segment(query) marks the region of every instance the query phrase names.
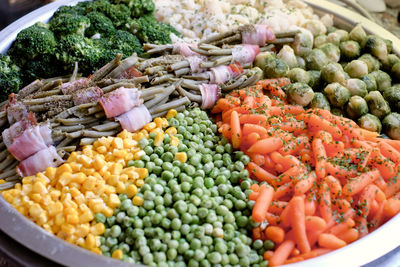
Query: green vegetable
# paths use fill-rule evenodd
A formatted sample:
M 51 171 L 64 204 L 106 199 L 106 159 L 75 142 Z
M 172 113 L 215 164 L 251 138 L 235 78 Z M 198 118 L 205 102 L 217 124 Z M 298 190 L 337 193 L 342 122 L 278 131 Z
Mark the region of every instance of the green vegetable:
M 126 31 L 118 30 L 110 39 L 111 48 L 115 50 L 116 50 L 117 53 L 121 53 L 124 57 L 128 57 L 132 55 L 134 53 L 141 54 L 143 53 L 143 49 L 141 44 L 138 38 L 134 35 Z
M 339 63 L 333 63 L 333 62 L 323 66 L 323 67 L 321 71 L 321 75 L 324 80 L 328 83 L 332 83 L 336 82 L 339 83 L 343 83 L 345 79 L 345 76 L 344 71 L 342 67 Z
M 359 43 L 358 43 L 355 41 L 350 40 L 348 41 L 341 42 L 339 47 L 340 49 L 341 55 L 345 58 L 351 60 L 356 58 L 360 56 L 361 50 Z
M 366 51 L 371 53 L 373 56 L 377 57 L 380 61 L 385 62 L 387 62 L 388 58 L 388 51 L 386 43 L 383 39 L 375 35 L 368 35 L 364 42 L 363 46 Z
M 364 61 L 358 60 L 354 60 L 349 63 L 348 63 L 344 69 L 349 75 L 350 77 L 355 78 L 359 78 L 364 76 L 368 74 L 368 66 Z
M 393 86 L 384 90 L 383 95 L 384 99 L 388 102 L 392 110 L 396 111 L 394 112 L 399 112 L 400 110 L 400 86 Z
M 365 82 L 359 79 L 348 79 L 346 82 L 346 86 L 349 90 L 352 96 L 358 95 L 357 96 L 365 97 L 368 93 L 367 86 Z
M 377 117 L 369 113 L 364 115 L 358 119 L 358 125 L 362 128 L 367 130 L 376 132 L 380 133 L 382 129 L 382 125 L 381 122 L 378 117 Z
M 382 92 L 388 88 L 390 88 L 392 79 L 391 79 L 390 75 L 383 71 L 379 70 L 371 73 L 369 74 L 375 78 L 377 85 L 377 89 L 381 92 Z
M 322 82 L 321 75 L 321 71 L 318 71 L 312 70 L 307 72 L 310 74 L 310 80 L 308 84 L 315 90 L 320 90 L 320 87 Z
M 390 108 L 388 103 L 383 97 L 379 91 L 372 91 L 368 93 L 368 94 L 365 98 L 365 99 L 367 103 L 371 114 L 372 114 L 381 119 L 391 112 Z
M 311 103 L 314 97 L 314 92 L 310 86 L 304 83 L 296 82 L 298 83 L 293 83 L 289 85 L 288 84 L 287 90 L 288 98 L 289 102 L 293 104 L 297 104 L 302 106 L 306 106 Z
M 85 9 L 86 13 L 88 13 L 94 11 L 100 12 L 106 15 L 113 23 L 116 28 L 119 28 L 123 26 L 128 23 L 131 19 L 131 10 L 126 5 L 122 4 L 113 4 L 111 3 L 107 0 L 95 0 L 97 1 L 89 2 L 85 5 Z
M 288 77 L 290 78 L 292 82 L 296 82 L 309 83 L 311 78 L 311 74 L 303 69 L 299 68 L 292 68 L 287 74 Z
M 331 108 L 331 112 L 332 114 L 337 116 L 344 117 L 344 111 L 342 109 L 336 108 Z
M 325 65 L 329 63 L 329 60 L 325 53 L 320 49 L 312 49 L 311 51 L 307 53 L 305 58 L 307 70 L 321 70 Z
M 359 60 L 363 61 L 367 64 L 368 68 L 368 73 L 379 70 L 381 65 L 381 64 L 378 59 L 371 55 L 372 54 L 365 53 L 367 54 L 363 54 L 360 58 L 359 56 Z
M 304 59 L 305 58 L 299 57 L 301 56 L 296 56 L 297 61 L 297 65 L 299 68 L 306 69 L 306 63 Z
M 294 68 L 298 65 L 296 56 L 293 49 L 289 46 L 288 45 L 284 45 L 281 50 L 277 53 L 277 58 L 278 58 L 284 61 L 289 67 L 290 68 Z
M 348 116 L 353 119 L 356 119 L 365 114 L 368 113 L 368 107 L 367 103 L 365 99 L 359 96 L 352 96 L 347 104 L 346 111 Z
M 359 43 L 360 45 L 363 44 L 365 39 L 366 39 L 367 35 L 361 25 L 362 24 L 359 24 L 351 30 L 349 34 L 350 39 Z
M 319 35 L 314 38 L 314 48 L 320 48 L 323 44 L 327 43 L 327 36 L 325 35 Z
M 331 110 L 330 105 L 328 100 L 323 93 L 317 92 L 314 95 L 314 97 L 310 104 L 310 108 L 316 108 L 328 110 Z
M 139 17 L 153 12 L 155 8 L 155 6 L 152 0 L 110 0 L 111 3 L 116 4 L 124 4 L 130 8 L 132 17 Z
M 389 137 L 396 140 L 400 140 L 400 114 L 395 112 L 388 114 L 383 120 L 382 122 L 384 131 Z
M 86 10 L 85 9 L 80 2 L 77 5 L 73 6 L 62 6 L 57 9 L 54 13 L 52 18 L 54 19 L 55 18 L 61 15 L 65 14 L 80 15 L 84 15 L 86 14 Z
M 339 62 L 341 56 L 341 52 L 338 46 L 331 43 L 327 43 L 322 45 L 318 48 L 320 49 L 324 52 L 330 61 L 335 62 Z
M 90 21 L 90 26 L 86 31 L 86 35 L 90 37 L 91 37 L 96 34 L 100 34 L 101 37 L 106 37 L 110 36 L 114 34 L 116 30 L 111 20 L 102 13 L 94 11 L 87 14 L 87 17 Z
M 338 83 L 331 83 L 325 87 L 324 92 L 327 97 L 332 105 L 340 108 L 344 106 L 349 100 L 351 96 L 351 94 L 349 90 L 345 87 Z
M 373 91 L 377 90 L 377 84 L 374 76 L 370 74 L 367 75 L 360 78 L 366 85 L 367 91 Z
M 399 62 L 395 64 L 394 64 L 391 70 L 396 79 L 400 80 L 400 62 Z
M 88 17 L 81 15 L 64 13 L 56 17 L 51 19 L 49 23 L 49 28 L 56 36 L 60 38 L 60 37 L 73 34 L 80 35 L 84 36 L 86 30 L 90 25 L 90 20 Z
M 339 46 L 340 43 L 349 39 L 349 33 L 343 30 L 339 29 L 335 31 L 328 34 L 327 38 L 327 42 L 331 43 L 337 46 Z
M 304 56 L 312 50 L 313 46 L 313 37 L 311 33 L 309 31 L 303 30 L 303 31 L 297 34 L 296 33 L 295 39 L 292 46 L 297 56 Z
M 0 88 L 1 94 L 0 101 L 8 100 L 7 99 L 9 95 L 9 94 L 18 92 L 18 90 L 22 83 L 19 72 L 20 70 L 16 65 L 12 63 L 10 58 L 9 56 L 5 56 L 0 54 Z

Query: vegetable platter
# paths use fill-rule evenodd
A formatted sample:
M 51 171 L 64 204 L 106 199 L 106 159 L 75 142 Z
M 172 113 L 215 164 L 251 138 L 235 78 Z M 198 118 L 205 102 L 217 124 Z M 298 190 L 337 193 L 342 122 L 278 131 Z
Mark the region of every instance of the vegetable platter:
M 387 31 L 361 16 L 326 1 L 304 1 L 318 14 L 333 14 L 334 27 L 311 21 L 302 25 L 315 35 L 314 41 L 307 33 L 270 22 L 274 31 L 242 16 L 226 16 L 222 24 L 207 18 L 209 12 L 228 12 L 213 6 L 200 15 L 181 13 L 204 22 L 190 25 L 192 19 L 177 23 L 177 16 L 167 16 L 176 5 L 163 6 L 161 1 L 129 1 L 98 1 L 96 5 L 61 0 L 34 11 L 0 32 L 0 53 L 9 51 L 17 66 L 4 56 L 3 63 L 11 67 L 5 71 L 13 78 L 10 88 L 43 76 L 48 79 L 34 82 L 10 98 L 0 116 L 1 127 L 11 127 L 3 132 L 3 141 L 9 149 L 2 152 L 2 172 L 0 206 L 0 229 L 25 247 L 58 263 L 69 266 L 122 266 L 138 262 L 153 266 L 209 266 L 213 265 L 268 266 L 282 265 L 293 266 L 358 266 L 370 263 L 399 246 L 400 242 L 394 235 L 400 223 L 398 192 L 395 165 L 400 159 L 398 140 L 376 139 L 382 128 L 388 136 L 399 140 L 400 118 L 398 104 L 400 87 L 391 86 L 391 78 L 383 69 L 400 80 L 400 41 Z M 49 46 L 37 43 L 23 44 L 31 37 L 29 32 L 19 35 L 20 31 L 33 24 L 31 34 L 41 33 Z M 39 145 L 21 149 L 13 145 L 29 135 L 40 135 Z M 200 37 L 210 35 L 197 46 L 185 43 L 169 44 L 174 37 Z M 75 11 L 67 7 L 53 17 L 48 26 L 35 22 L 47 23 L 59 6 L 79 4 Z M 41 65 L 48 60 L 57 62 L 57 68 L 47 70 Z M 228 25 L 240 21 L 248 21 L 234 32 Z M 240 11 L 266 20 L 270 19 L 245 8 Z M 17 173 L 25 178 L 12 189 L 18 176 L 13 168 L 18 165 Z M 37 163 L 36 154 L 40 161 L 52 160 L 50 168 Z M 296 3 L 303 13 L 310 15 L 305 4 Z M 273 9 L 291 22 L 291 11 L 284 13 Z M 216 122 L 200 109 L 209 109 Z M 275 58 L 275 47 L 283 48 Z M 322 20 L 329 24 L 330 16 L 324 16 Z M 24 134 L 13 135 L 12 129 L 20 131 Z M 53 72 L 63 76 L 51 78 Z M 354 119 L 360 126 L 343 116 Z M 351 167 L 342 170 L 341 164 Z

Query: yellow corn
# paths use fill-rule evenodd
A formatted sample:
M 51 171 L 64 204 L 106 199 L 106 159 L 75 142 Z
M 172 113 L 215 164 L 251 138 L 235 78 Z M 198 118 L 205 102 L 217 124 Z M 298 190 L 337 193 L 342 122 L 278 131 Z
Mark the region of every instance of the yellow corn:
M 122 259 L 123 255 L 123 254 L 122 250 L 118 249 L 116 249 L 112 254 L 112 258 L 118 259 Z
M 157 127 L 157 124 L 155 122 L 151 122 L 147 124 L 143 127 L 147 132 L 149 132 Z
M 134 197 L 137 193 L 138 192 L 138 188 L 134 185 L 132 184 L 128 186 L 126 192 L 129 198 L 130 198 Z
M 169 110 L 166 116 L 167 120 L 168 119 L 174 118 L 177 114 L 177 111 L 174 109 L 170 109 L 172 110 Z
M 135 170 L 139 175 L 139 179 L 143 179 L 147 177 L 148 175 L 148 169 L 144 168 L 138 168 Z
M 96 245 L 96 240 L 94 235 L 89 233 L 86 238 L 85 244 L 86 246 L 86 248 L 90 249 L 95 247 Z
M 108 199 L 107 205 L 111 208 L 115 208 L 119 206 L 120 205 L 120 201 L 119 197 L 115 194 L 110 194 L 109 201 Z
M 178 146 L 179 144 L 179 139 L 177 137 L 173 136 L 171 136 L 171 138 L 170 145 L 173 146 Z
M 170 127 L 164 132 L 170 135 L 176 135 L 177 133 L 177 129 L 176 128 L 172 126 L 173 127 Z
M 133 205 L 138 206 L 142 206 L 144 202 L 144 199 L 138 196 L 135 196 L 132 200 Z
M 154 140 L 154 144 L 155 146 L 159 146 L 162 145 L 164 138 L 164 133 L 162 132 L 158 132 L 157 131 L 156 136 Z
M 175 160 L 177 160 L 181 162 L 181 163 L 185 163 L 187 160 L 187 156 L 186 152 L 179 152 L 175 154 Z
M 90 232 L 96 236 L 102 235 L 104 233 L 105 229 L 105 225 L 102 223 L 99 223 L 95 224 L 95 225 L 91 227 Z

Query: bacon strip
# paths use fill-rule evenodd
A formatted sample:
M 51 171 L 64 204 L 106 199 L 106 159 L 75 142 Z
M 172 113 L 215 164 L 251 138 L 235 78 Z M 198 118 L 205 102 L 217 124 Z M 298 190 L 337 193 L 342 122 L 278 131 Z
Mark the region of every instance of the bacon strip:
M 39 172 L 45 171 L 49 167 L 56 167 L 63 163 L 64 161 L 57 153 L 55 146 L 51 146 L 43 149 L 26 159 L 21 162 L 17 167 L 17 173 L 22 177 L 33 175 Z
M 138 130 L 148 123 L 151 122 L 152 118 L 150 113 L 146 107 L 147 106 L 141 105 L 137 107 L 136 107 L 125 113 L 115 118 L 116 120 L 120 122 L 122 128 L 130 132 L 133 132 Z
M 9 96 L 9 103 L 7 106 L 7 117 L 10 124 L 17 122 L 22 120 L 28 116 L 28 111 L 25 105 L 21 102 L 17 101 L 17 95 L 13 93 L 12 92 Z
M 192 43 L 175 43 L 174 46 L 173 50 L 173 54 L 181 54 L 181 55 L 186 57 L 193 56 L 199 56 L 199 54 L 191 50 L 190 47 L 197 47 L 197 45 Z
M 26 129 L 31 128 L 36 125 L 37 125 L 37 122 L 33 113 L 31 111 L 26 118 L 13 124 L 2 132 L 3 141 L 5 144 L 7 148 L 11 146 L 15 138 L 16 138 L 22 134 Z
M 134 88 L 126 88 L 122 87 L 112 92 L 108 93 L 101 97 L 99 101 L 105 112 L 107 118 L 110 118 L 118 116 L 128 111 L 137 106 L 141 105 L 144 101 L 140 98 L 141 92 Z
M 218 86 L 215 84 L 201 84 L 200 87 L 200 89 L 202 97 L 202 103 L 201 107 L 202 109 L 206 109 L 210 108 L 214 106 L 219 97 L 220 90 Z
M 260 53 L 260 49 L 258 45 L 253 45 L 246 44 L 242 45 L 238 45 L 233 48 L 232 51 L 233 62 L 236 62 L 241 64 L 245 64 L 254 62 L 256 56 Z
M 77 90 L 72 93 L 73 101 L 75 105 L 79 105 L 95 101 L 97 102 L 104 94 L 102 89 L 99 87 L 89 87 L 91 88 L 86 88 Z
M 89 87 L 91 83 L 91 79 L 87 78 L 81 78 L 83 79 L 79 79 L 72 82 L 64 83 L 61 86 L 60 84 L 60 89 L 61 89 L 64 95 L 68 95 L 78 90 Z
M 275 35 L 269 26 L 260 24 L 255 24 L 253 30 L 244 31 L 242 34 L 242 43 L 245 44 L 250 44 L 254 45 L 265 46 L 268 41 L 273 41 L 276 39 Z

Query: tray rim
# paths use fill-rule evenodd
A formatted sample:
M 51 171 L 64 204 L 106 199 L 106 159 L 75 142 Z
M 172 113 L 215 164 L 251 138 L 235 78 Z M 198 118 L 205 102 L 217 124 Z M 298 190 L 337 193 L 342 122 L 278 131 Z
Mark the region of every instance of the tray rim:
M 79 266 L 84 262 L 85 266 L 144 266 L 142 265 L 131 265 L 121 261 L 95 254 L 87 250 L 71 244 L 49 233 L 16 211 L 4 198 L 0 195 L 0 229 L 6 234 L 24 246 L 41 255 L 63 265 L 72 266 Z M 400 224 L 400 213 L 389 221 L 372 233 L 361 239 L 345 247 L 324 255 L 295 264 L 285 265 L 290 267 L 311 266 L 360 266 L 371 262 L 385 255 L 400 245 L 400 239 L 391 233 L 396 233 Z M 333 14 L 335 23 L 347 28 L 360 23 L 368 33 L 377 35 L 389 39 L 393 42 L 393 52 L 400 55 L 400 40 L 382 27 L 360 15 L 354 12 L 325 0 L 303 0 L 318 14 Z M 32 25 L 37 22 L 46 22 L 59 7 L 65 5 L 73 5 L 84 0 L 60 0 L 42 7 L 22 17 L 2 30 L 0 34 L 0 53 L 5 53 L 9 48 L 12 42 L 21 30 Z

